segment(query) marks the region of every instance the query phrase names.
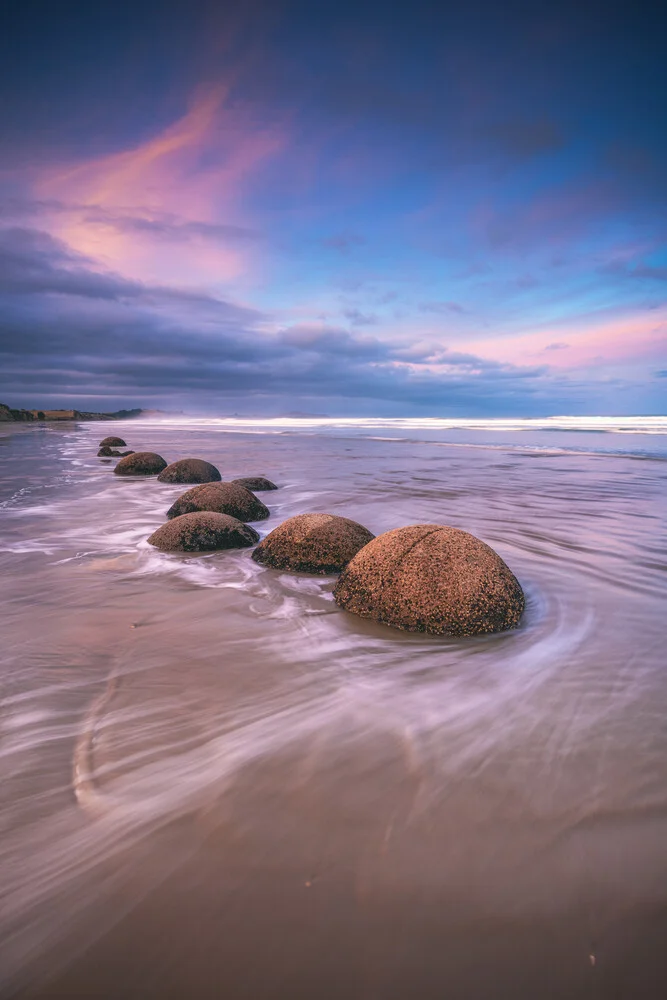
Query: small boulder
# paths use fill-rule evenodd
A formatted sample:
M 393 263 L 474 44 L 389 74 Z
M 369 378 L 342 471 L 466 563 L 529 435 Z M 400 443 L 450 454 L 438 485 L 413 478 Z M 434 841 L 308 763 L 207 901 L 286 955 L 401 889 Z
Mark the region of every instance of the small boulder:
M 108 446 L 105 446 L 100 448 L 97 454 L 97 457 L 123 457 L 134 454 L 134 451 L 130 450 L 123 452 L 121 452 Z
M 113 436 L 108 436 L 101 441 L 99 447 L 126 447 L 126 442 L 119 437 Z
M 221 480 L 221 474 L 217 468 L 204 460 L 190 458 L 177 461 L 167 466 L 161 473 L 158 478 L 160 482 L 180 484 L 199 483 L 207 483 Z
M 133 476 L 137 475 L 148 476 L 158 475 L 161 471 L 167 467 L 167 462 L 159 454 L 148 452 L 136 452 L 120 459 L 114 469 L 115 475 L 128 476 Z
M 263 477 L 244 477 L 242 478 L 234 479 L 232 482 L 240 485 L 254 492 L 257 491 L 267 491 L 279 489 L 278 487 L 271 481 Z
M 164 551 L 200 552 L 253 546 L 259 539 L 259 535 L 255 530 L 239 520 L 228 515 L 215 512 L 198 511 L 179 516 L 165 523 L 147 539 L 150 544 Z
M 167 517 L 172 518 L 196 511 L 213 511 L 231 516 L 245 522 L 263 520 L 270 516 L 270 511 L 251 491 L 233 482 L 217 482 L 193 487 L 179 497 L 167 512 Z
M 356 522 L 346 518 L 329 514 L 303 514 L 288 519 L 267 535 L 255 550 L 252 557 L 256 562 L 276 569 L 324 575 L 339 572 L 356 555 L 358 551 L 376 536 Z
M 498 554 L 475 536 L 453 527 L 429 524 L 422 524 L 395 529 L 380 535 L 355 556 L 341 575 L 334 589 L 334 599 L 338 605 L 355 614 L 407 631 L 460 636 L 505 631 L 518 625 L 525 603 L 523 591 L 518 581 Z

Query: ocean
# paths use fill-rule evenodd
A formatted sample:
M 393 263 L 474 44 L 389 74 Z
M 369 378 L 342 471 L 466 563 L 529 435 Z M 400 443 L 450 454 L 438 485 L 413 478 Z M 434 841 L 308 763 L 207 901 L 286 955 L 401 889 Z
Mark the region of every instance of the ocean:
M 1 674 L 0 679 L 0 996 L 30 998 L 246 998 L 254 1000 L 505 1000 L 660 1000 L 667 995 L 667 418 L 559 418 L 540 420 L 333 419 L 325 418 L 128 420 L 123 422 L 0 425 Z M 158 552 L 145 542 L 184 487 L 113 476 L 114 461 L 96 458 L 97 442 L 117 433 L 135 450 L 157 450 L 167 461 L 197 456 L 216 464 L 224 479 L 263 474 L 280 488 L 260 495 L 272 517 L 254 525 L 262 537 L 288 516 L 325 511 L 355 519 L 376 534 L 410 523 L 443 523 L 470 531 L 498 551 L 525 588 L 527 610 L 517 631 L 458 639 L 404 633 L 349 615 L 332 602 L 333 577 L 298 576 L 259 567 L 248 550 L 181 555 Z

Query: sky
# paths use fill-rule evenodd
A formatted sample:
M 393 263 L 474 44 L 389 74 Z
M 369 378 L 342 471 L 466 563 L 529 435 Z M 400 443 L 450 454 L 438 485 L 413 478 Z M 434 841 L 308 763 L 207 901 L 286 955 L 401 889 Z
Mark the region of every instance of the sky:
M 184 0 L 24 0 L 10 9 L 0 41 L 0 400 L 14 406 L 108 410 L 136 406 L 221 415 L 278 415 L 294 411 L 335 415 L 542 416 L 553 414 L 658 414 L 667 412 L 667 18 L 654 3 L 471 1 L 464 3 L 285 0 L 246 0 L 241 4 Z

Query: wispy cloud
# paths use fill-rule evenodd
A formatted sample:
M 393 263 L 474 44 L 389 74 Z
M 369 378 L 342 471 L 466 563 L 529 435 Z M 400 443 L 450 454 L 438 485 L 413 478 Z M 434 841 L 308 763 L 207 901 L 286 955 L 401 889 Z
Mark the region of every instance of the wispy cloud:
M 198 239 L 209 240 L 226 244 L 258 239 L 260 235 L 257 230 L 247 227 L 222 223 L 214 223 L 183 219 L 170 213 L 155 213 L 150 217 L 128 214 L 119 214 L 91 206 L 85 212 L 84 223 L 98 224 L 124 234 L 146 235 L 160 240 L 183 243 Z
M 343 316 L 354 326 L 363 326 L 374 325 L 378 323 L 378 318 L 376 315 L 369 313 L 365 313 L 356 308 L 350 308 L 343 310 Z
M 258 227 L 248 220 L 247 190 L 262 167 L 282 150 L 286 141 L 286 129 L 275 121 L 263 122 L 230 100 L 228 87 L 220 86 L 198 94 L 187 113 L 158 134 L 135 147 L 98 158 L 84 159 L 65 168 L 39 168 L 30 179 L 32 204 L 44 228 L 66 241 L 69 246 L 127 275 L 149 280 L 229 281 L 241 277 L 258 250 Z M 176 252 L 179 244 L 188 243 L 187 258 Z
M 440 314 L 453 313 L 461 315 L 466 314 L 468 311 L 464 306 L 457 302 L 451 301 L 427 301 L 418 304 L 418 309 L 422 312 L 427 313 Z
M 667 355 L 667 306 L 654 311 L 639 311 L 620 316 L 589 317 L 586 324 L 564 323 L 558 328 L 536 328 L 529 333 L 508 337 L 498 337 L 484 341 L 476 340 L 469 343 L 469 348 L 483 357 L 506 359 L 516 364 L 527 363 L 538 358 L 546 351 L 550 352 L 549 365 L 557 368 L 582 371 L 597 368 L 602 373 L 605 366 L 612 367 L 623 363 L 628 364 L 655 361 Z M 554 339 L 554 333 L 567 334 L 568 341 Z

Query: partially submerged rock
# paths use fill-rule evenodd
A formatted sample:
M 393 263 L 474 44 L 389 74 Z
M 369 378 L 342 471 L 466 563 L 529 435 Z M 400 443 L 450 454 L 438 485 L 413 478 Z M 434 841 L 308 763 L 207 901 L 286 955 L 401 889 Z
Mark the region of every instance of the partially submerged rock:
M 103 439 L 100 443 L 99 447 L 126 447 L 126 442 L 122 438 L 115 436 L 108 436 Z
M 123 457 L 134 454 L 136 453 L 131 450 L 121 452 L 109 446 L 104 446 L 99 449 L 96 457 Z
M 324 575 L 339 572 L 356 555 L 358 551 L 376 536 L 355 521 L 335 515 L 318 513 L 298 515 L 289 519 L 272 531 L 254 551 L 252 557 L 256 562 L 276 569 Z
M 255 530 L 239 520 L 228 515 L 215 512 L 199 511 L 178 516 L 162 525 L 147 539 L 150 544 L 164 551 L 200 552 L 253 546 L 259 539 L 259 535 Z
M 232 480 L 233 483 L 238 484 L 254 492 L 257 491 L 267 491 L 279 489 L 272 481 L 271 481 L 263 477 L 244 477 Z
M 221 475 L 218 469 L 210 463 L 200 459 L 192 458 L 187 458 L 172 463 L 165 468 L 158 477 L 160 482 L 181 484 L 196 483 L 207 483 L 221 480 Z
M 193 487 L 179 497 L 167 512 L 167 517 L 172 518 L 196 511 L 213 511 L 229 515 L 242 521 L 254 521 L 266 519 L 270 514 L 269 509 L 249 490 L 234 482 L 216 482 Z
M 167 462 L 159 454 L 148 452 L 135 452 L 120 459 L 114 469 L 114 474 L 124 476 L 133 476 L 137 475 L 146 476 L 158 475 L 161 471 L 167 467 Z
M 441 525 L 423 524 L 394 529 L 379 536 L 360 551 L 343 572 L 334 589 L 335 602 L 352 613 L 408 631 L 462 636 L 505 631 L 518 625 L 525 603 L 523 591 L 514 575 L 496 552 L 475 536 L 455 528 Z

